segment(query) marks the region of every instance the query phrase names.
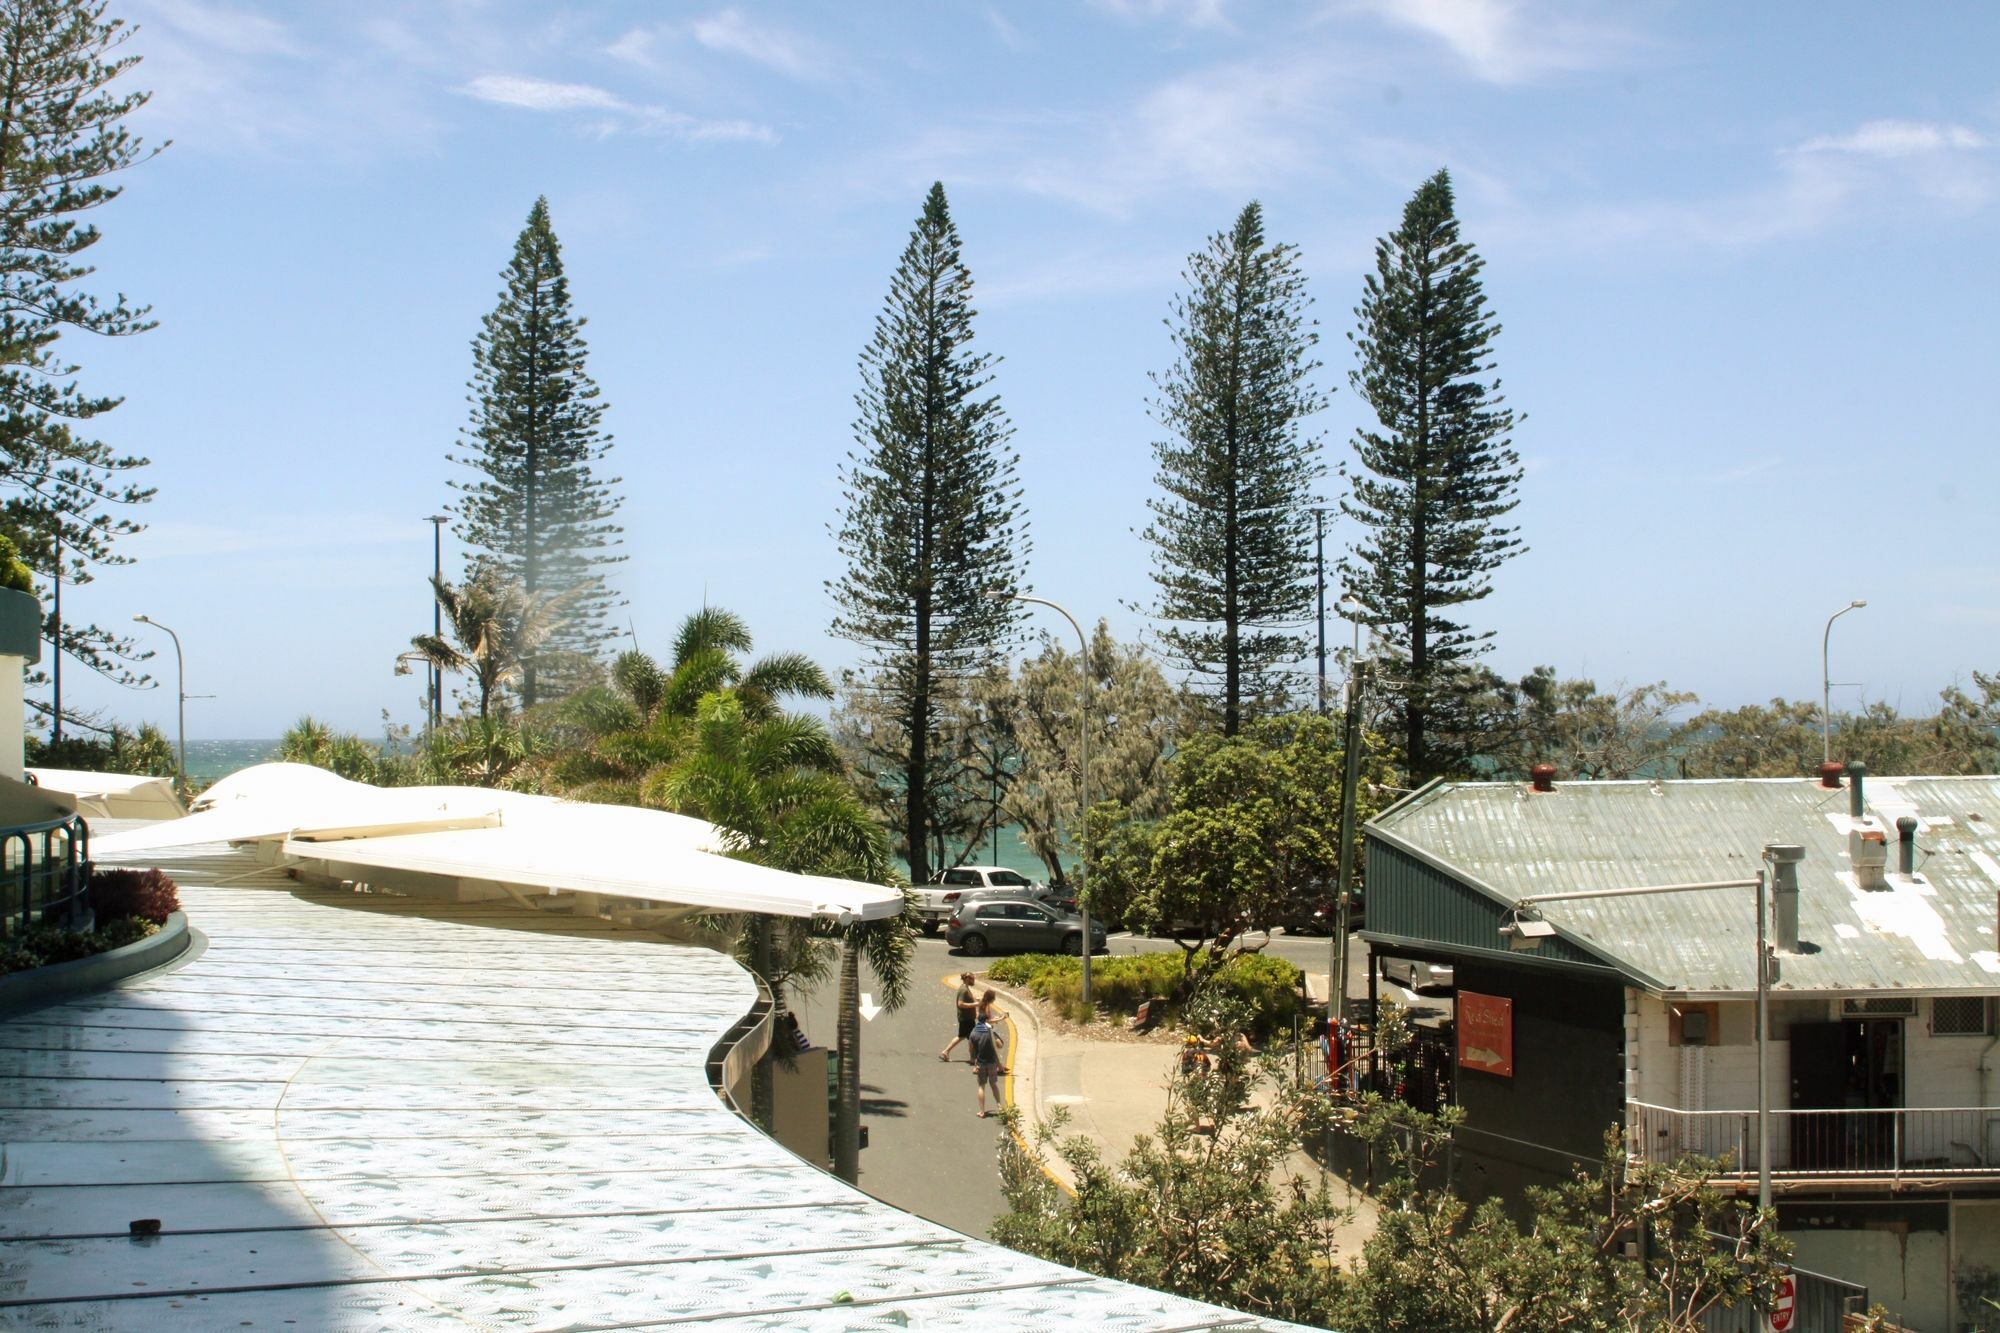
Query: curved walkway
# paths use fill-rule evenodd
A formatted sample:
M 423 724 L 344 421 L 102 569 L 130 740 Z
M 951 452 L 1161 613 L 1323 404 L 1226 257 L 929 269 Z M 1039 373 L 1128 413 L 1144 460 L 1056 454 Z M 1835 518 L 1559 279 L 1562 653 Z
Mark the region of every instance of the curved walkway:
M 214 850 L 172 867 L 207 950 L 179 968 L 0 1024 L 0 1327 L 76 1329 L 603 1329 L 702 1323 L 737 1328 L 1268 1328 L 1274 1325 L 1047 1264 L 895 1211 L 793 1156 L 721 1106 L 705 1079 L 708 1048 L 755 1000 L 750 978 L 726 957 L 598 923 L 519 909 L 301 889 L 269 871 L 223 887 L 199 887 L 255 869 L 246 855 Z

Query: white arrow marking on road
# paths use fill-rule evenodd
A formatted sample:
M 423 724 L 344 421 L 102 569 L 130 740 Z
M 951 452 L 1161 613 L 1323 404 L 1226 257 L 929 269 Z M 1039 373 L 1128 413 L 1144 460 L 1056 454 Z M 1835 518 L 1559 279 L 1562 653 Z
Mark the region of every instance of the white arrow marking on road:
M 882 1011 L 882 1007 L 875 1004 L 870 993 L 862 993 L 860 997 L 859 1011 L 864 1020 L 870 1020 Z

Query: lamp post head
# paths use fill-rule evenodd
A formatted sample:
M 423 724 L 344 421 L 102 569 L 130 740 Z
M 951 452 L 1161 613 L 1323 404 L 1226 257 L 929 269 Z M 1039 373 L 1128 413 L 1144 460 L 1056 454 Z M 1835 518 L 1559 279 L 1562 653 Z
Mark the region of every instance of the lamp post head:
M 147 615 L 141 613 L 134 615 L 133 620 L 137 623 L 153 623 Z
M 1865 608 L 1868 604 L 1864 598 L 1860 600 L 1855 600 L 1850 602 L 1850 609 L 1858 609 Z

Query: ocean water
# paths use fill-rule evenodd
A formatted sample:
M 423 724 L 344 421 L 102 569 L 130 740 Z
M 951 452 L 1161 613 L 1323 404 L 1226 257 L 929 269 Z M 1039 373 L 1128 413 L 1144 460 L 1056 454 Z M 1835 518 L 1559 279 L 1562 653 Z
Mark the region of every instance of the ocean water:
M 279 744 L 278 739 L 256 740 L 191 740 L 187 742 L 186 762 L 190 781 L 209 783 L 245 768 L 267 761 L 275 754 Z

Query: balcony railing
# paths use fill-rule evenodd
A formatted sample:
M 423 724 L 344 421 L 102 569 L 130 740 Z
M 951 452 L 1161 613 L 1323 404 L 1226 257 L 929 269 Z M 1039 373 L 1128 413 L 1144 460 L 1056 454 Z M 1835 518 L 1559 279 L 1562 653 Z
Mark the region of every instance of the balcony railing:
M 81 817 L 73 815 L 29 825 L 0 828 L 0 936 L 40 924 L 77 928 L 87 923 L 88 827 Z
M 1838 1110 L 1771 1110 L 1771 1169 L 1775 1176 L 1803 1178 L 2000 1175 L 2000 1108 L 1947 1107 Z M 1692 1111 L 1630 1101 L 1627 1106 L 1628 1152 L 1646 1161 L 1669 1162 L 1689 1154 L 1729 1159 L 1723 1175 L 1753 1176 L 1759 1172 L 1757 1118 L 1754 1110 Z

